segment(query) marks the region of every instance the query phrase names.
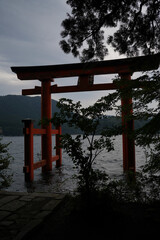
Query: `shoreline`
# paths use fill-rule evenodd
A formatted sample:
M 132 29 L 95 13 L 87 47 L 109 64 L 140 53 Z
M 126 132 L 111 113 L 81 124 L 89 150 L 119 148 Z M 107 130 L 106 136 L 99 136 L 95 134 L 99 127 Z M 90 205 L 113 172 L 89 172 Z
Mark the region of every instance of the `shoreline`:
M 69 194 L 41 193 L 34 193 L 12 192 L 0 191 L 0 238 L 4 240 L 9 240 L 11 236 L 16 240 L 24 239 L 23 240 L 31 239 L 29 240 L 56 239 L 66 239 L 67 237 L 71 239 L 81 239 L 85 236 L 94 239 L 103 239 L 106 237 L 110 237 L 110 239 L 119 239 L 119 237 L 127 240 L 130 235 L 130 239 L 138 237 L 147 237 L 149 236 L 153 238 L 153 236 L 157 237 L 159 233 L 160 215 L 160 200 L 149 204 L 150 203 L 117 202 L 110 199 L 108 195 L 102 194 L 100 197 L 96 195 L 91 199 L 91 203 L 87 205 L 86 200 L 79 195 L 75 197 Z

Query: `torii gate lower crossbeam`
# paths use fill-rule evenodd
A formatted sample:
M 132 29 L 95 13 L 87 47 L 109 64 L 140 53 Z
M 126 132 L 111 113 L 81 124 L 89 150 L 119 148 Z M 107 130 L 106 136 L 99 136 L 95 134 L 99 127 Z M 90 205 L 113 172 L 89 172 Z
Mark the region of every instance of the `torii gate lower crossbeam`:
M 153 70 L 159 68 L 160 58 L 160 54 L 155 54 L 157 55 L 146 56 L 116 60 L 105 61 L 85 63 L 73 64 L 42 66 L 18 67 L 11 67 L 12 71 L 16 73 L 18 78 L 21 80 L 29 80 L 38 79 L 42 82 L 41 87 L 36 87 L 33 89 L 28 89 L 22 90 L 22 95 L 30 95 L 41 94 L 42 98 L 41 113 L 42 111 L 42 120 L 51 118 L 51 93 L 79 92 L 86 91 L 111 90 L 117 89 L 117 86 L 113 83 L 98 84 L 94 84 L 94 75 L 107 74 L 118 74 L 125 83 L 131 81 L 131 77 L 132 73 L 136 72 Z M 135 171 L 135 146 L 133 138 L 128 133 L 128 129 L 130 133 L 134 131 L 134 124 L 133 120 L 128 120 L 127 116 L 132 114 L 133 111 L 132 106 L 132 101 L 131 97 L 122 96 L 121 105 L 122 103 L 122 124 L 124 129 L 123 136 L 123 167 L 124 171 L 130 170 Z M 47 164 L 43 169 L 43 171 L 48 171 L 52 169 L 51 152 L 51 124 L 45 126 L 46 131 L 46 135 L 42 137 L 42 154 L 46 160 Z M 52 79 L 55 78 L 73 77 L 74 75 L 79 77 L 77 86 L 63 86 L 51 85 Z M 134 86 L 134 82 L 132 79 L 133 87 L 141 87 L 141 83 L 138 85 Z M 61 162 L 57 162 L 57 166 L 61 166 Z M 44 123 L 42 123 L 42 127 L 44 127 Z M 124 88 L 126 86 L 120 86 Z M 59 157 L 61 154 L 59 151 Z

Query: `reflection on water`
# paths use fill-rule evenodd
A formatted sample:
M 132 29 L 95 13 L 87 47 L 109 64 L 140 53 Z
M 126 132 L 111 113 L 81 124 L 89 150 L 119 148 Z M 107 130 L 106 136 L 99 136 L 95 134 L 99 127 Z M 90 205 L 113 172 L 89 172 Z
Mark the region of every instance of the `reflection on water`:
M 21 135 L 21 137 L 3 137 L 3 142 L 7 143 L 11 141 L 12 142 L 9 146 L 9 150 L 10 154 L 14 157 L 14 161 L 10 165 L 10 170 L 13 174 L 13 182 L 11 186 L 6 191 L 35 192 L 33 191 L 40 192 L 68 192 L 73 191 L 76 187 L 76 181 L 74 177 L 76 171 L 72 162 L 65 152 L 63 152 L 63 160 L 62 164 L 63 164 L 60 168 L 56 168 L 53 162 L 53 170 L 47 174 L 41 173 L 41 168 L 34 170 L 34 182 L 29 184 L 30 183 L 25 183 L 24 178 L 23 170 L 24 160 L 24 139 Z M 110 152 L 104 151 L 98 156 L 96 162 L 95 167 L 106 172 L 110 177 L 114 178 L 118 178 L 123 173 L 122 150 L 122 137 L 118 135 L 114 141 L 115 150 Z M 40 136 L 34 136 L 34 161 L 39 161 L 41 153 L 41 140 Z M 139 169 L 141 165 L 143 165 L 145 161 L 145 155 L 143 149 L 136 147 L 136 168 Z M 53 149 L 55 140 L 53 136 Z M 53 154 L 54 156 L 54 149 Z

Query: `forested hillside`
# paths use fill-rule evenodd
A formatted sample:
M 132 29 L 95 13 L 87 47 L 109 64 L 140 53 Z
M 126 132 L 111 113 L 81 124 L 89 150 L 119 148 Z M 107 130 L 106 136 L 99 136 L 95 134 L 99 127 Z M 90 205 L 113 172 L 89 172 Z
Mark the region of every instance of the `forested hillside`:
M 34 120 L 34 127 L 39 128 L 39 122 L 41 118 L 41 97 L 32 97 L 16 95 L 9 95 L 5 96 L 0 96 L 0 131 L 1 129 L 0 133 L 1 135 L 1 131 L 4 136 L 16 136 L 23 135 L 23 125 L 22 120 L 26 118 L 30 118 Z M 103 119 L 102 119 L 98 130 L 107 127 L 113 127 L 116 125 L 120 125 L 121 123 L 121 119 L 117 117 L 113 116 L 109 116 Z M 61 128 L 63 133 L 77 134 L 80 133 L 78 129 L 69 128 L 69 127 L 65 125 Z M 52 114 L 56 111 L 57 111 L 56 103 L 58 103 L 56 101 L 52 100 Z M 136 129 L 137 127 L 141 127 L 144 123 L 144 121 L 136 121 L 135 125 Z
M 39 127 L 38 124 L 41 118 L 41 98 L 39 97 L 32 97 L 16 95 L 9 95 L 5 96 L 0 96 L 0 126 L 2 130 L 3 135 L 10 135 L 15 136 L 24 134 L 23 133 L 23 126 L 22 119 L 29 118 L 35 120 L 34 125 L 35 127 Z M 57 109 L 56 106 L 56 101 L 52 100 L 52 111 Z

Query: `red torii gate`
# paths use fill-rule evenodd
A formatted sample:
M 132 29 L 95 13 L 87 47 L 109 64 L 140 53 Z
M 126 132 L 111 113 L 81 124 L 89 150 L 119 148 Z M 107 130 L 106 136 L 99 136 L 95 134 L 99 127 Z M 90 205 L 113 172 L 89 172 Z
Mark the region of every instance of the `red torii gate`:
M 22 90 L 22 95 L 32 95 L 41 94 L 41 119 L 51 119 L 51 93 L 81 92 L 86 91 L 114 90 L 118 87 L 113 83 L 94 84 L 94 75 L 111 74 L 118 74 L 124 82 L 131 81 L 132 73 L 158 69 L 160 61 L 160 54 L 152 55 L 146 56 L 105 61 L 81 63 L 57 65 L 39 66 L 11 67 L 12 71 L 15 72 L 20 80 L 41 80 L 41 87 L 34 86 L 36 88 Z M 43 172 L 52 170 L 52 162 L 56 160 L 56 167 L 61 166 L 62 160 L 62 154 L 60 148 L 58 151 L 59 139 L 58 135 L 62 134 L 60 126 L 57 130 L 52 130 L 51 122 L 47 125 L 42 124 L 42 129 L 33 129 L 33 124 L 31 120 L 25 120 L 25 166 L 26 180 L 33 180 L 33 170 L 41 166 Z M 129 138 L 128 134 L 123 132 L 123 167 L 124 171 L 130 170 L 135 171 L 135 147 L 134 140 Z M 122 123 L 125 129 L 130 129 L 130 131 L 134 131 L 134 124 L 133 120 L 127 121 L 125 117 L 128 114 L 132 114 L 132 99 L 124 96 L 121 101 L 121 103 L 124 107 L 124 109 L 129 109 L 128 112 L 122 110 Z M 42 160 L 37 163 L 33 164 L 33 134 L 42 134 Z M 63 86 L 51 85 L 54 78 L 59 78 L 74 77 L 78 75 L 78 82 L 76 86 Z M 56 156 L 52 157 L 52 134 L 56 134 L 56 148 L 57 146 Z

